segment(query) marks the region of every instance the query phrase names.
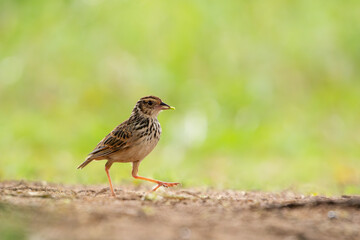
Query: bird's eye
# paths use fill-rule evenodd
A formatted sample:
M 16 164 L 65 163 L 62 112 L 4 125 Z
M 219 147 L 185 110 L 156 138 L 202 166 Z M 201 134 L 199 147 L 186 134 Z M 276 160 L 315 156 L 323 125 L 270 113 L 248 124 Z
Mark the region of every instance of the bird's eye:
M 149 101 L 148 104 L 149 105 L 151 106 L 153 103 L 152 101 Z

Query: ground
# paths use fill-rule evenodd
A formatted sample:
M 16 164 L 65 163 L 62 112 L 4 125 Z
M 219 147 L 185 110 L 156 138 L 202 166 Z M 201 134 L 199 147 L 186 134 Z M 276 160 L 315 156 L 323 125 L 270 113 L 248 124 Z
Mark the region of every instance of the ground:
M 185 189 L 179 187 L 161 190 L 155 194 L 146 192 L 152 187 L 150 185 L 136 186 L 116 186 L 116 198 L 110 196 L 109 190 L 106 185 L 89 186 L 52 184 L 41 182 L 8 181 L 0 183 L 0 239 L 129 239 L 133 240 L 144 239 L 244 239 L 248 240 L 257 239 L 286 239 L 290 240 L 323 239 L 360 239 L 360 196 L 338 196 L 334 197 L 306 196 L 287 191 L 276 193 L 237 191 L 229 190 Z

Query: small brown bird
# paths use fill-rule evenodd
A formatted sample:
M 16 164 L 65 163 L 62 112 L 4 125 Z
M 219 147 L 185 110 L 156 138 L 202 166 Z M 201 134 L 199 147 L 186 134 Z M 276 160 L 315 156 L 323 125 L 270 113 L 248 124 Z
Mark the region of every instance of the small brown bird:
M 152 190 L 155 191 L 160 187 L 170 187 L 178 185 L 180 183 L 166 182 L 143 177 L 137 175 L 140 162 L 154 149 L 160 139 L 161 129 L 157 116 L 161 110 L 176 109 L 164 103 L 160 98 L 153 96 L 147 96 L 140 99 L 136 104 L 129 119 L 120 124 L 103 139 L 88 156 L 84 162 L 77 169 L 82 169 L 92 161 L 95 160 L 106 160 L 105 169 L 109 182 L 112 195 L 115 196 L 109 172 L 110 168 L 114 162 L 132 162 L 132 175 L 134 178 L 153 182 L 159 184 Z

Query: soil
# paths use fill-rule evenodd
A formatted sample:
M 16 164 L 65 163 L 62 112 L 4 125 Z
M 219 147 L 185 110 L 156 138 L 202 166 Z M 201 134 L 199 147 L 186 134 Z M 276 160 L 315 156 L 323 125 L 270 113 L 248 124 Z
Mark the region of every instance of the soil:
M 116 197 L 111 197 L 108 187 L 104 185 L 90 186 L 53 184 L 42 182 L 8 181 L 0 183 L 0 239 L 127 239 L 136 240 L 155 239 L 159 240 L 168 239 L 271 239 L 303 240 L 312 239 L 352 239 L 356 240 L 360 239 L 360 196 L 335 196 L 331 197 L 317 196 L 306 196 L 296 193 L 287 191 L 276 193 L 202 189 L 184 189 L 180 187 L 165 189 L 155 193 L 147 193 L 151 185 L 116 187 Z

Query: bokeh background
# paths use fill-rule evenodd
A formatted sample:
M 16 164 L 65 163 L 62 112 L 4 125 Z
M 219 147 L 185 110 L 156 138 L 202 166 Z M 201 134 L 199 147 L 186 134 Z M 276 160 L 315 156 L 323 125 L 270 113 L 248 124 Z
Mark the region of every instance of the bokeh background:
M 0 0 L 0 180 L 15 179 L 41 180 L 53 182 L 92 184 L 107 183 L 103 161 L 94 162 L 81 171 L 76 169 L 86 156 L 107 133 L 128 117 L 135 103 L 141 96 L 158 95 L 167 103 L 176 107 L 176 111 L 160 113 L 159 117 L 163 130 L 162 138 L 157 148 L 145 159 L 140 168 L 140 175 L 166 180 L 182 182 L 185 187 L 209 186 L 219 188 L 275 191 L 287 189 L 316 194 L 347 194 L 360 193 L 360 2 L 356 0 L 343 1 L 329 0 L 314 1 L 310 0 L 295 1 L 275 0 L 262 1 L 148 0 L 92 0 L 58 1 L 38 0 L 27 1 L 13 0 Z M 110 171 L 117 188 L 123 183 L 141 184 L 131 179 L 131 164 L 115 164 Z

